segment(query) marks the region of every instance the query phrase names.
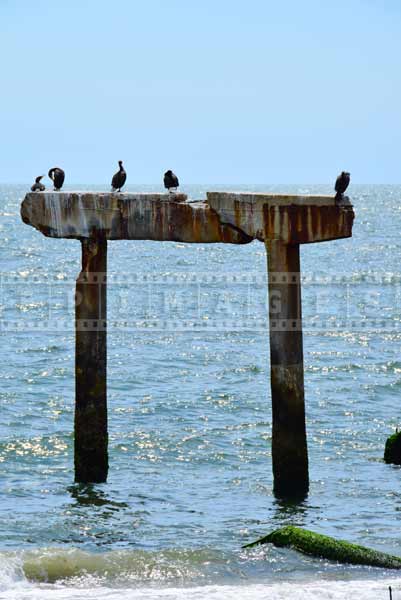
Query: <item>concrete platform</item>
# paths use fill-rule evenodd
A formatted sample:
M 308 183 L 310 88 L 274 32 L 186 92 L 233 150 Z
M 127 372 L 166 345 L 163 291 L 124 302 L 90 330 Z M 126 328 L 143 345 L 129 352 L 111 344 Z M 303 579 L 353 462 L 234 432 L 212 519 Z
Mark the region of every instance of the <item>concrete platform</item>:
M 207 192 L 207 201 L 189 202 L 186 195 L 76 192 L 36 192 L 27 194 L 21 206 L 21 217 L 24 222 L 31 225 L 49 237 L 79 239 L 101 237 L 112 241 L 117 239 L 175 241 L 194 243 L 225 243 L 242 244 L 257 239 L 261 241 L 279 240 L 285 243 L 307 243 L 324 241 L 351 236 L 354 214 L 348 198 L 338 205 L 332 196 L 311 196 L 215 192 Z
M 260 241 L 279 240 L 285 243 L 306 243 L 319 242 L 351 236 L 354 216 L 353 209 L 349 199 L 345 197 L 339 204 L 333 196 L 316 196 L 273 194 L 224 192 L 207 192 L 207 203 L 219 216 L 221 222 L 234 226 L 249 236 Z

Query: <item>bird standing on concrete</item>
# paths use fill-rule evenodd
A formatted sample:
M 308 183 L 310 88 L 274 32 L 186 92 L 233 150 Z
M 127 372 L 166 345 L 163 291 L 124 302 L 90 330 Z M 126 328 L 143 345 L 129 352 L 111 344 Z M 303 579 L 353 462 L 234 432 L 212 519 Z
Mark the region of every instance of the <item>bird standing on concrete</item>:
M 179 181 L 177 176 L 170 170 L 169 170 L 165 172 L 164 177 L 164 187 L 169 190 L 169 193 L 171 193 L 173 188 L 175 192 L 179 186 Z
M 50 169 L 48 173 L 49 178 L 53 181 L 54 187 L 54 191 L 59 191 L 61 188 L 64 182 L 65 177 L 65 173 L 62 169 L 58 167 L 53 167 L 55 168 Z
M 120 159 L 120 161 L 118 161 L 119 167 L 119 171 L 116 172 L 113 176 L 111 184 L 112 190 L 114 192 L 120 192 L 126 181 L 127 176 L 126 172 L 123 167 L 123 163 Z
M 45 191 L 45 186 L 42 182 L 41 184 L 41 179 L 45 176 L 43 175 L 35 178 L 35 182 L 31 187 L 31 191 L 34 192 L 41 191 L 39 192 Z
M 350 182 L 350 174 L 351 173 L 342 171 L 340 175 L 337 177 L 335 185 L 336 196 L 335 197 L 336 201 L 338 201 L 342 200 L 344 192 L 345 192 Z

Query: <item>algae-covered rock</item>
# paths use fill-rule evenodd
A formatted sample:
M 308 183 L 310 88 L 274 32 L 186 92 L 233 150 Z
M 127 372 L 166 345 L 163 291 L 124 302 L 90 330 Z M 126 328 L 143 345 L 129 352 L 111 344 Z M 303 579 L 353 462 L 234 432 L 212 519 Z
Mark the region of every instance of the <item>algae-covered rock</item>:
M 286 526 L 271 533 L 251 543 L 244 546 L 244 548 L 250 547 L 260 544 L 271 543 L 279 547 L 289 547 L 309 555 L 344 563 L 373 566 L 391 569 L 401 569 L 401 558 L 351 543 L 320 534 L 304 529 L 292 526 Z
M 401 432 L 397 431 L 386 440 L 384 456 L 384 462 L 393 464 L 401 465 Z

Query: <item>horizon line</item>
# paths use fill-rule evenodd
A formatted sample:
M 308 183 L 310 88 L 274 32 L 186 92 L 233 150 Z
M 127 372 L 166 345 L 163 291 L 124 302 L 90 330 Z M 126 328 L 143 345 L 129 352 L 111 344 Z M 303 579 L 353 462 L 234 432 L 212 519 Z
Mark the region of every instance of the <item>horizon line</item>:
M 322 186 L 331 186 L 331 183 L 317 182 L 314 183 L 310 182 L 274 183 L 270 182 L 254 183 L 249 182 L 245 183 L 232 183 L 227 182 L 223 183 L 207 183 L 196 182 L 182 184 L 178 187 L 195 186 L 234 186 L 238 187 L 253 186 L 282 186 L 286 185 L 293 186 L 313 186 L 317 185 Z M 353 181 L 352 186 L 362 186 L 375 185 L 379 186 L 383 185 L 394 186 L 401 186 L 401 182 L 371 182 L 367 183 L 363 182 L 354 183 Z M 88 183 L 82 182 L 71 182 L 62 187 L 81 186 L 87 186 L 96 185 L 110 187 L 110 184 L 99 182 L 92 182 Z M 156 186 L 163 187 L 163 183 L 158 182 L 146 183 L 142 182 L 140 183 L 128 183 L 123 187 L 136 186 Z M 0 185 L 31 186 L 33 182 L 20 182 L 0 181 Z

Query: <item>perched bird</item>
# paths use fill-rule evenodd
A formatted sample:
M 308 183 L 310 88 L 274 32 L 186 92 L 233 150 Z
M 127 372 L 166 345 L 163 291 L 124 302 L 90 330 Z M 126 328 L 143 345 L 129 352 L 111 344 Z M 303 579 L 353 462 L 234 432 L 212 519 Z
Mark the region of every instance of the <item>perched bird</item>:
M 118 161 L 119 167 L 119 171 L 118 171 L 113 175 L 111 185 L 113 193 L 115 191 L 120 192 L 126 181 L 127 175 L 125 170 L 123 166 L 122 160 Z
M 169 170 L 165 172 L 164 177 L 164 187 L 169 190 L 170 193 L 173 187 L 176 190 L 179 186 L 179 181 L 177 176 L 170 170 Z
M 350 173 L 342 171 L 340 175 L 337 177 L 335 185 L 336 196 L 335 197 L 336 201 L 342 200 L 343 196 L 343 195 L 347 188 L 350 182 Z
M 58 167 L 53 167 L 55 168 L 50 169 L 48 173 L 49 178 L 53 181 L 54 186 L 54 190 L 56 191 L 60 190 L 64 182 L 65 177 L 65 173 L 62 169 Z
M 39 191 L 41 192 L 45 190 L 45 186 L 42 182 L 41 184 L 41 179 L 45 176 L 43 175 L 35 178 L 35 182 L 31 187 L 31 191 L 34 192 Z

